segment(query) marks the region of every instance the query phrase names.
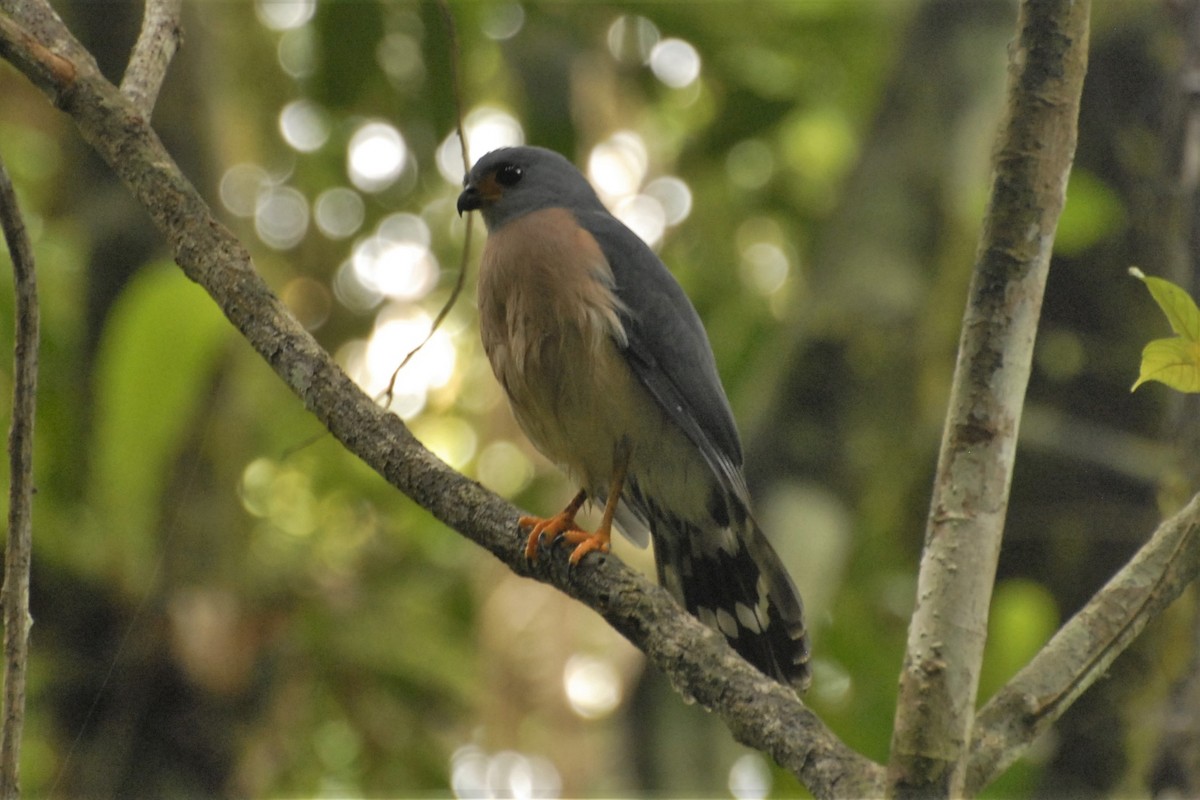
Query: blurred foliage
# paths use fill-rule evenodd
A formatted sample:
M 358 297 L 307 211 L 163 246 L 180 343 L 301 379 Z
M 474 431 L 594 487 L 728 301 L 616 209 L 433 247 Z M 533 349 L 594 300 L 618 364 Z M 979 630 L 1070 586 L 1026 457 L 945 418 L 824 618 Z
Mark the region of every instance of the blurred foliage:
M 23 773 L 30 796 L 137 797 L 468 794 L 787 796 L 804 793 L 794 780 L 734 744 L 720 722 L 679 700 L 631 647 L 587 610 L 504 569 L 395 492 L 330 440 L 185 278 L 163 263 L 164 248 L 147 219 L 39 94 L 8 66 L 0 67 L 0 149 L 15 178 L 39 258 L 44 332 L 38 429 L 32 684 Z M 805 594 L 816 639 L 812 705 L 853 747 L 885 760 L 928 492 L 1000 107 L 1015 6 L 999 0 L 809 0 L 754 3 L 455 3 L 468 124 L 558 149 L 585 166 L 605 155 L 635 177 L 619 201 L 650 197 L 666 215 L 686 187 L 687 209 L 659 220 L 659 250 L 701 311 L 747 443 L 748 472 L 763 520 Z M 447 297 L 463 243 L 457 196 L 449 43 L 432 2 L 186 4 L 184 46 L 166 82 L 154 123 L 186 171 L 252 251 L 258 267 L 323 344 L 370 390 L 377 390 Z M 1166 98 L 1179 55 L 1175 32 L 1159 5 L 1098 2 L 1077 162 L 1050 277 L 980 697 L 1000 686 L 1133 550 L 1158 517 L 1156 487 L 1172 463 L 1163 391 L 1128 392 L 1141 344 L 1160 322 L 1125 267 L 1161 263 L 1170 248 Z M 458 468 L 531 510 L 554 510 L 572 491 L 517 432 L 478 347 L 471 301 L 463 298 L 421 361 L 405 369 L 397 408 L 424 442 Z M 1167 680 L 1186 661 L 1174 618 L 1158 625 L 993 792 L 1006 798 L 1060 791 L 1086 796 L 1139 787 Z M 115 79 L 138 30 L 137 4 L 64 3 L 61 12 Z M 371 122 L 399 134 L 365 165 L 387 175 L 372 184 L 351 158 Z M 650 555 L 618 543 L 619 555 L 650 571 Z M 2 292 L 0 314 L 11 320 L 11 292 Z

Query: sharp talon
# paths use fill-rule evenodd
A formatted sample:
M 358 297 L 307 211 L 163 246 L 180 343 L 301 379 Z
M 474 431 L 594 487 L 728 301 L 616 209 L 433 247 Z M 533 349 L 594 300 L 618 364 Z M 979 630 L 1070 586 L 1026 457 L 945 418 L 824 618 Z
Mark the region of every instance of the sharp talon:
M 538 526 L 545 521 L 535 517 L 525 516 L 521 516 L 518 521 L 519 528 L 531 528 L 526 544 L 525 551 L 525 558 L 527 562 L 532 563 L 536 561 L 542 533 L 542 529 Z
M 520 528 L 530 528 L 525 549 L 526 561 L 535 562 L 544 536 L 552 544 L 560 538 L 566 537 L 569 541 L 576 542 L 592 535 L 579 528 L 574 519 L 574 510 L 569 510 L 549 518 L 542 518 L 530 516 L 521 516 L 518 521 Z
M 569 564 L 573 567 L 578 566 L 585 556 L 594 551 L 603 554 L 608 552 L 610 548 L 610 536 L 608 531 L 600 530 L 591 534 L 578 530 L 564 533 L 562 538 L 577 545 L 569 558 Z

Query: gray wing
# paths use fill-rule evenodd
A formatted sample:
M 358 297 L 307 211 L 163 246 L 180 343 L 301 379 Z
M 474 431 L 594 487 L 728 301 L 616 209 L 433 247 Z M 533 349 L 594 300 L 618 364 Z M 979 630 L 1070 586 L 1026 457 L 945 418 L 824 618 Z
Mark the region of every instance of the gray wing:
M 741 469 L 743 458 L 740 440 L 705 330 L 690 300 L 657 255 L 632 231 L 605 211 L 587 211 L 577 214 L 580 223 L 598 242 L 614 274 L 616 295 L 623 305 L 621 315 L 628 341 L 623 352 L 638 378 L 701 452 L 720 482 L 745 501 L 748 497 Z

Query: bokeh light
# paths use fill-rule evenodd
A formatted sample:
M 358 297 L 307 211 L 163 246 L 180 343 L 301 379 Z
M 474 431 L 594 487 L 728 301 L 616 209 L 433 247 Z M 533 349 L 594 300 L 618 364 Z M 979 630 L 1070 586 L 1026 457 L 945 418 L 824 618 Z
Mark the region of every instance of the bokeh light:
M 482 484 L 504 497 L 513 497 L 528 486 L 534 476 L 534 469 L 531 461 L 518 446 L 508 440 L 498 440 L 490 443 L 481 451 L 476 463 L 476 476 Z
M 853 676 L 839 663 L 829 658 L 819 658 L 812 661 L 814 694 L 825 708 L 833 709 L 845 707 L 853 697 L 854 691 Z
M 280 133 L 287 144 L 299 152 L 308 153 L 314 152 L 322 147 L 329 138 L 330 126 L 325 111 L 318 104 L 306 99 L 299 99 L 289 103 L 281 110 L 278 121 Z
M 688 217 L 691 211 L 693 200 L 691 190 L 683 180 L 674 176 L 663 176 L 650 181 L 644 189 L 644 194 L 658 201 L 664 213 L 666 224 L 670 226 L 678 225 Z
M 679 38 L 668 38 L 660 41 L 652 49 L 649 56 L 649 64 L 653 73 L 663 83 L 672 88 L 684 88 L 696 81 L 700 74 L 701 62 L 699 52 L 689 43 Z
M 461 470 L 474 458 L 478 447 L 478 436 L 472 424 L 462 418 L 449 414 L 425 415 L 411 424 L 414 436 L 427 448 L 439 458 L 455 469 Z
M 422 218 L 406 213 L 396 213 L 379 222 L 375 234 L 360 241 L 354 247 L 351 260 L 356 278 L 365 286 L 391 298 L 410 300 L 422 297 L 434 286 L 439 270 L 438 262 L 430 249 L 431 234 L 427 225 Z
M 250 218 L 255 215 L 259 194 L 269 180 L 266 170 L 257 164 L 241 163 L 228 168 L 224 173 L 219 184 L 218 192 L 222 203 L 226 209 L 239 218 Z
M 347 148 L 347 169 L 351 182 L 362 191 L 370 193 L 378 192 L 393 184 L 404 170 L 408 154 L 407 144 L 398 130 L 389 123 L 378 121 L 363 123 L 353 134 Z
M 610 52 L 615 59 L 624 63 L 635 64 L 646 64 L 654 47 L 661 40 L 658 28 L 647 18 L 635 15 L 624 15 L 617 18 L 610 26 L 607 33 L 607 43 Z
M 662 242 L 667 227 L 683 221 L 691 212 L 692 194 L 686 183 L 675 176 L 662 176 L 651 181 L 640 191 L 649 171 L 649 153 L 644 139 L 636 132 L 624 130 L 615 133 L 592 148 L 587 160 L 587 175 L 601 199 L 617 217 L 653 248 Z
M 258 0 L 255 5 L 256 14 L 263 25 L 273 30 L 280 31 L 292 30 L 305 25 L 311 20 L 315 12 L 316 0 Z
M 425 66 L 420 46 L 417 40 L 408 34 L 399 31 L 386 34 L 381 40 L 376 49 L 376 60 L 383 72 L 394 82 L 401 85 L 419 83 L 425 76 Z
M 587 162 L 587 175 L 605 202 L 617 201 L 637 192 L 646 175 L 648 167 L 648 154 L 643 138 L 636 133 L 628 130 L 615 133 L 592 149 Z
M 637 194 L 622 200 L 612 209 L 612 213 L 651 247 L 656 247 L 662 240 L 666 226 L 666 214 L 660 202 L 655 198 L 645 194 Z
M 239 489 L 243 506 L 249 513 L 270 523 L 274 531 L 296 538 L 308 538 L 316 529 L 316 515 L 310 477 L 305 471 L 294 467 L 282 465 L 268 458 L 260 458 L 252 461 L 244 468 Z
M 519 3 L 513 2 L 488 3 L 481 24 L 483 32 L 488 38 L 499 41 L 510 39 L 519 33 L 525 22 L 525 13 L 523 8 Z
M 789 254 L 791 247 L 783 227 L 774 218 L 763 216 L 748 218 L 738 227 L 735 238 L 739 254 L 739 272 L 744 283 L 759 294 L 770 297 L 775 296 L 792 274 L 792 260 Z
M 541 756 L 533 756 L 511 750 L 504 750 L 490 755 L 477 745 L 466 745 L 457 749 L 451 757 L 450 778 L 452 792 L 456 798 L 515 798 L 519 800 L 532 800 L 536 798 L 558 798 L 562 791 L 562 780 L 557 770 L 549 760 Z
M 752 138 L 744 140 L 731 147 L 726 156 L 726 170 L 732 183 L 743 189 L 749 191 L 760 189 L 770 181 L 775 171 L 775 157 L 770 147 L 761 140 Z
M 326 768 L 334 772 L 340 772 L 357 760 L 362 750 L 362 742 L 359 733 L 343 719 L 330 719 L 321 724 L 313 734 L 313 748 L 318 758 Z
M 742 274 L 747 283 L 762 295 L 770 295 L 781 289 L 788 277 L 790 270 L 790 263 L 786 254 L 778 244 L 760 241 L 751 244 L 742 250 L 741 257 Z
M 622 699 L 623 690 L 621 677 L 617 669 L 610 661 L 593 656 L 576 654 L 570 657 L 565 665 L 563 677 L 565 694 L 571 709 L 580 717 L 591 720 L 606 717 L 618 707 Z
M 426 245 L 407 241 L 390 241 L 377 235 L 361 241 L 354 249 L 352 260 L 354 271 L 360 282 L 386 296 L 401 299 L 416 299 L 427 293 L 434 283 L 437 267 Z
M 307 276 L 302 276 L 293 279 L 284 286 L 280 293 L 281 299 L 304 328 L 311 331 L 320 328 L 327 320 L 332 308 L 332 298 L 329 289 L 321 283 Z
M 488 106 L 474 108 L 465 118 L 463 125 L 466 132 L 469 154 L 473 161 L 493 150 L 503 147 L 522 145 L 525 140 L 523 128 L 515 117 L 500 109 Z M 439 146 L 436 156 L 439 171 L 445 180 L 456 186 L 461 186 L 463 174 L 460 140 L 457 132 L 452 132 Z
M 746 753 L 739 757 L 729 769 L 728 787 L 731 794 L 738 800 L 761 800 L 769 795 L 773 782 L 770 769 L 764 758 L 756 753 Z
M 317 66 L 316 43 L 311 27 L 304 26 L 285 31 L 279 38 L 276 50 L 276 58 L 282 70 L 293 79 L 307 78 L 315 73 Z
M 353 259 L 347 259 L 339 267 L 333 278 L 332 284 L 334 295 L 340 304 L 354 312 L 367 312 L 378 306 L 384 299 L 384 294 L 375 287 L 365 285 L 359 278 L 356 272 Z
M 345 187 L 333 187 L 322 192 L 314 204 L 314 219 L 319 230 L 330 239 L 343 239 L 352 235 L 359 230 L 365 220 L 365 205 L 361 196 L 353 190 Z
M 1076 378 L 1083 373 L 1088 364 L 1088 355 L 1086 346 L 1082 338 L 1076 331 L 1064 328 L 1045 328 L 1039 331 L 1037 344 L 1034 354 L 1035 363 L 1040 371 L 1050 379 L 1058 381 L 1068 381 Z
M 309 222 L 309 207 L 306 198 L 295 188 L 284 186 L 276 186 L 264 189 L 259 193 L 255 208 L 255 227 L 257 235 L 267 246 L 277 250 L 287 250 L 299 244 L 306 234 Z
M 371 396 L 379 396 L 384 392 L 401 362 L 429 335 L 433 319 L 423 309 L 407 305 L 393 304 L 383 308 L 378 314 L 373 332 L 367 340 L 350 342 L 339 350 L 338 358 L 352 379 Z M 439 328 L 397 375 L 390 409 L 406 419 L 412 419 L 423 410 L 430 390 L 444 387 L 453 377 L 458 356 L 451 335 L 443 328 Z

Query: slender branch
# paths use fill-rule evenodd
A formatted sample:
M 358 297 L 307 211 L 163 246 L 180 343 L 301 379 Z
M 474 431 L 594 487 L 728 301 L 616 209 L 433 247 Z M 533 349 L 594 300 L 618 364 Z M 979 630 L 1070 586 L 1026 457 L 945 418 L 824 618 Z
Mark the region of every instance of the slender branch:
M 7 10 L 0 10 L 0 45 L 4 48 L 0 54 L 24 72 L 29 79 L 42 88 L 69 86 L 75 79 L 75 66 L 72 61 L 55 52 L 53 47 L 45 45 L 29 31 L 8 15 Z
M 1089 602 L 1064 625 L 1038 654 L 980 710 L 973 735 L 971 760 L 966 781 L 966 795 L 975 793 L 1000 774 L 1096 680 L 1157 614 L 1163 611 L 1200 573 L 1200 495 L 1196 496 L 1180 511 L 1162 523 L 1138 553 Z
M 889 780 L 895 796 L 959 796 L 963 792 L 967 751 L 987 626 L 987 615 L 1006 511 L 1020 417 L 1054 235 L 1074 151 L 1079 102 L 1087 59 L 1088 0 L 1024 0 L 1020 7 L 1017 45 L 1012 54 L 1007 111 L 994 161 L 992 193 L 972 279 L 932 499 L 919 578 L 917 604 L 910 627 L 893 738 Z
M 121 84 L 121 90 L 143 116 L 150 117 L 160 89 L 171 61 L 181 43 L 180 19 L 182 0 L 145 0 L 142 28 L 134 47 Z
M 820 797 L 863 797 L 880 795 L 883 769 L 846 747 L 790 690 L 770 680 L 734 654 L 721 637 L 688 615 L 661 589 L 611 555 L 572 572 L 567 569 L 564 553 L 527 565 L 513 506 L 445 465 L 420 444 L 397 417 L 382 410 L 352 382 L 289 313 L 254 270 L 248 252 L 215 217 L 192 185 L 185 179 L 137 108 L 103 79 L 83 50 L 62 28 L 45 31 L 62 45 L 55 56 L 0 12 L 0 53 L 30 77 L 75 121 L 81 133 L 129 187 L 166 237 L 176 260 L 187 276 L 203 286 L 239 331 L 333 435 L 392 484 L 447 525 L 489 550 L 516 573 L 546 582 L 593 608 L 661 668 L 677 689 L 723 717 L 738 740 L 772 755 Z M 61 58 L 69 52 L 73 69 L 69 81 L 56 82 L 41 62 L 46 57 Z
M 29 588 L 31 559 L 33 478 L 32 459 L 38 364 L 39 313 L 32 247 L 18 207 L 14 189 L 4 164 L 0 161 L 0 221 L 12 261 L 15 302 L 14 369 L 13 405 L 9 441 L 10 479 L 8 530 L 5 553 L 2 597 L 4 626 L 4 680 L 3 717 L 0 737 L 0 798 L 19 797 L 19 761 L 24 719 L 29 630 L 31 623 L 29 611 Z

